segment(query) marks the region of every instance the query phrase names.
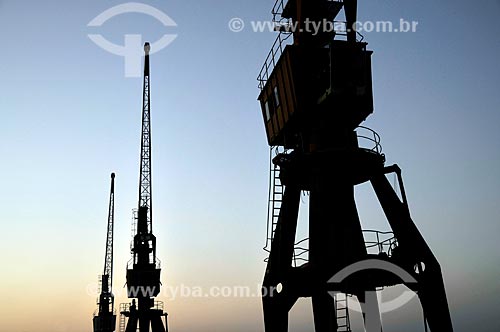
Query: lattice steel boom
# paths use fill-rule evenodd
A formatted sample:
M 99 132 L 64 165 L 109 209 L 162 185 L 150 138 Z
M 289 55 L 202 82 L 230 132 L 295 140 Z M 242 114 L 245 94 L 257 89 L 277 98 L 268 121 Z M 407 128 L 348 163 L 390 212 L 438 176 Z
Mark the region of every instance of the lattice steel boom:
M 143 101 L 142 120 L 141 143 L 140 166 L 139 200 L 138 207 L 146 207 L 149 211 L 147 216 L 148 220 L 148 227 L 152 232 L 152 189 L 151 185 L 152 181 L 151 176 L 151 137 L 150 114 L 150 91 L 149 87 L 150 79 L 149 52 L 151 47 L 146 42 L 145 49 L 145 60 L 143 84 Z

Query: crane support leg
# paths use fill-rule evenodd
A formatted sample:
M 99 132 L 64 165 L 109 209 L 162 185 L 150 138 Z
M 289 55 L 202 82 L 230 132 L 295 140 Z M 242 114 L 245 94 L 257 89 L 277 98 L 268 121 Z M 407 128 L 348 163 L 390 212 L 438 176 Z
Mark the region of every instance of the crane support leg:
M 315 332 L 332 332 L 337 331 L 337 322 L 335 302 L 334 298 L 326 292 L 322 292 L 312 296 L 312 303 L 314 320 Z
M 382 323 L 379 305 L 376 290 L 375 288 L 369 288 L 364 291 L 356 295 L 360 303 L 365 328 L 365 332 L 382 332 Z
M 423 311 L 432 332 L 452 332 L 453 330 L 444 284 L 439 263 L 412 220 L 406 203 L 401 201 L 384 174 L 379 174 L 372 177 L 371 182 L 380 203 L 398 242 L 398 252 L 394 254 L 394 261 L 399 265 L 415 275 L 414 269 L 416 266 L 417 280 L 418 282 L 415 290 L 418 294 L 422 305 Z M 396 172 L 400 172 L 398 166 Z
M 360 222 L 354 197 L 354 186 L 342 172 L 332 172 L 331 167 L 322 167 L 317 174 L 310 193 L 309 242 L 309 263 L 314 272 L 314 284 L 326 284 L 327 280 L 344 267 L 354 262 L 362 260 L 367 255 Z M 312 299 L 315 329 L 316 332 L 332 332 L 337 331 L 338 320 L 336 314 L 335 299 L 323 289 L 312 294 Z
M 292 287 L 288 287 L 288 282 L 287 278 L 292 270 L 292 263 L 299 208 L 301 190 L 297 187 L 289 184 L 285 189 L 281 207 L 279 217 L 271 247 L 271 251 L 268 262 L 262 288 L 263 296 L 264 321 L 266 331 L 281 332 L 287 332 L 288 328 L 288 312 L 298 298 L 297 294 L 293 292 Z
M 127 326 L 125 331 L 128 332 L 136 332 L 137 330 L 137 325 L 138 319 L 136 315 L 132 316 L 130 316 L 128 321 Z
M 145 315 L 142 315 L 139 319 L 139 331 L 150 331 L 150 317 Z
M 347 176 L 341 173 L 330 174 L 330 170 L 324 169 L 317 176 L 310 193 L 309 226 L 309 261 L 311 265 L 319 274 L 320 282 L 325 282 L 343 267 L 365 258 L 366 250 L 360 222 L 354 197 L 354 187 L 350 181 L 344 180 Z
M 162 332 L 166 332 L 166 328 L 163 323 L 162 319 L 160 315 L 156 315 L 151 318 L 151 322 L 152 330 L 155 331 Z

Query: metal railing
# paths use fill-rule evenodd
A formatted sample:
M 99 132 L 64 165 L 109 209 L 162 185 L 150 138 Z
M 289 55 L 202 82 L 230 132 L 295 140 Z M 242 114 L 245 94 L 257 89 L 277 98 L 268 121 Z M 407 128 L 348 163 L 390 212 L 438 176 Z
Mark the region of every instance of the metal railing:
M 139 209 L 135 208 L 133 209 L 132 210 L 132 215 L 131 230 L 131 234 L 132 240 L 134 237 L 137 233 L 137 224 L 138 214 L 138 210 Z
M 397 240 L 392 232 L 385 232 L 373 230 L 363 230 L 363 235 L 366 249 L 368 254 L 386 254 L 388 257 L 392 257 L 392 252 L 398 245 Z M 293 266 L 296 267 L 301 265 L 301 263 L 306 263 L 310 260 L 308 256 L 309 250 L 309 238 L 304 238 L 294 244 L 293 261 Z M 263 262 L 268 262 L 269 258 L 268 256 Z
M 153 306 L 152 309 L 155 310 L 159 310 L 163 311 L 164 309 L 164 302 L 162 301 L 155 301 Z
M 156 310 L 164 310 L 164 302 L 162 301 L 154 301 L 154 303 L 151 309 Z M 121 303 L 120 306 L 120 313 L 126 312 L 130 312 L 130 309 L 132 305 L 131 303 Z
M 283 17 L 283 14 L 289 0 L 276 0 L 271 12 L 273 16 L 274 30 L 280 33 L 279 34 L 272 47 L 257 78 L 258 82 L 259 82 L 258 87 L 262 90 L 273 71 L 277 62 L 281 56 L 289 38 L 293 34 L 293 30 L 298 28 L 292 19 Z M 349 30 L 345 21 L 333 21 L 333 24 L 335 35 L 347 37 L 347 31 Z M 356 41 L 361 42 L 364 40 L 364 36 L 356 30 Z M 328 0 L 332 2 L 342 3 L 344 0 Z
M 386 254 L 390 257 L 392 255 L 392 251 L 397 247 L 397 240 L 394 236 L 393 232 L 384 232 L 373 230 L 363 230 L 363 234 L 365 241 L 365 246 L 368 254 Z
M 279 32 L 278 36 L 275 41 L 270 51 L 267 56 L 263 66 L 260 71 L 257 79 L 259 83 L 258 86 L 260 90 L 263 90 L 276 65 L 284 51 L 285 47 L 289 44 L 289 40 L 292 34 L 293 33 L 287 32 Z
M 131 304 L 129 303 L 121 303 L 119 307 L 120 313 L 123 312 L 129 312 L 130 310 L 130 308 Z
M 360 147 L 365 148 L 373 152 L 378 154 L 382 154 L 382 147 L 380 143 L 381 139 L 378 133 L 377 133 L 373 130 L 367 127 L 362 126 L 356 127 L 356 131 L 358 139 L 358 143 L 365 143 L 370 145 L 367 147 L 362 144 L 361 145 Z
M 293 257 L 293 261 L 294 267 L 295 267 L 302 265 L 299 263 L 307 263 L 309 260 L 308 254 L 309 252 L 309 246 L 308 244 L 309 238 L 305 238 L 295 243 L 294 248 Z
M 346 21 L 333 21 L 333 25 L 336 37 L 337 36 L 342 36 L 347 37 L 347 31 L 349 30 Z M 360 32 L 356 31 L 356 41 L 361 43 L 364 39 L 364 37 Z
M 275 4 L 273 7 L 272 12 L 273 18 L 273 22 L 277 24 L 289 23 L 289 19 L 283 18 L 282 14 L 283 14 L 285 8 L 288 1 L 289 0 L 276 0 Z
M 127 269 L 132 269 L 134 264 L 135 264 L 134 259 L 134 257 L 132 257 L 127 263 Z M 156 257 L 155 264 L 155 268 L 157 269 L 161 269 L 161 260 L 160 260 L 157 258 Z M 153 253 L 150 253 L 149 263 L 153 261 Z
M 308 255 L 309 251 L 308 244 L 309 238 L 305 238 L 295 243 L 294 248 L 292 260 L 292 263 L 293 267 L 297 267 L 305 263 L 309 262 L 309 258 Z M 264 263 L 269 261 L 269 256 L 264 259 Z M 270 253 L 270 249 L 268 250 L 265 248 L 264 250 L 269 253 Z

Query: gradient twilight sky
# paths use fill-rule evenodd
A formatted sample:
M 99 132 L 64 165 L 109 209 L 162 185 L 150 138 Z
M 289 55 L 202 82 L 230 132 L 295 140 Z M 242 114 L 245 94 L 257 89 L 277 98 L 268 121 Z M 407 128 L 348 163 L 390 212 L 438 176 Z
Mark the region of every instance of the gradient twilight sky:
M 248 21 L 270 19 L 271 0 L 223 0 L 143 1 L 167 13 L 179 26 L 170 28 L 143 14 L 128 14 L 113 18 L 100 28 L 86 26 L 96 15 L 123 1 L 110 0 L 66 1 L 0 0 L 0 155 L 1 211 L 0 332 L 82 332 L 91 330 L 91 316 L 95 308 L 95 296 L 87 294 L 88 285 L 94 284 L 102 271 L 110 172 L 116 172 L 115 291 L 118 303 L 124 302 L 125 265 L 129 258 L 131 208 L 136 208 L 142 79 L 124 77 L 124 59 L 106 52 L 90 41 L 88 33 L 97 33 L 122 46 L 125 34 L 141 34 L 144 40 L 154 41 L 169 32 L 179 36 L 168 48 L 151 56 L 151 75 L 153 155 L 154 229 L 159 244 L 158 255 L 163 262 L 162 283 L 174 287 L 248 286 L 255 290 L 262 280 L 268 179 L 268 149 L 258 102 L 256 77 L 275 37 L 274 33 L 230 32 L 227 22 L 235 16 Z M 359 20 L 419 21 L 417 33 L 364 33 L 373 55 L 375 113 L 364 123 L 379 132 L 389 164 L 398 163 L 402 169 L 413 218 L 442 264 L 455 331 L 500 332 L 498 316 L 500 305 L 500 84 L 500 1 L 441 1 L 379 0 L 359 2 Z M 174 298 L 162 296 L 166 303 L 172 332 L 214 331 L 264 331 L 259 297 Z M 364 227 L 388 229 L 371 191 L 361 186 L 356 193 Z M 396 331 L 422 331 L 418 302 L 383 317 Z M 303 299 L 293 311 L 290 332 L 313 330 L 308 300 Z

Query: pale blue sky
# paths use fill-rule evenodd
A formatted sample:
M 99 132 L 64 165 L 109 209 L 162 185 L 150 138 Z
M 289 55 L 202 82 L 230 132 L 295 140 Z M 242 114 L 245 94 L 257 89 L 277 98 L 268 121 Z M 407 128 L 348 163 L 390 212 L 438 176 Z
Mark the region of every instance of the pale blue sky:
M 179 34 L 174 44 L 152 56 L 151 95 L 153 141 L 154 229 L 159 244 L 158 257 L 164 262 L 163 284 L 202 286 L 249 285 L 256 288 L 263 276 L 267 188 L 268 150 L 258 102 L 256 77 L 275 37 L 273 33 L 230 32 L 226 23 L 238 16 L 245 20 L 269 20 L 273 1 L 214 0 L 144 1 L 166 13 L 179 25 L 169 29 L 145 15 L 129 14 L 114 18 L 98 29 L 86 26 L 98 14 L 122 1 L 24 1 L 4 0 L 0 2 L 0 152 L 4 159 L 0 167 L 0 201 L 2 238 L 0 249 L 3 266 L 0 275 L 3 298 L 0 309 L 7 314 L 0 320 L 0 331 L 26 331 L 36 326 L 39 331 L 90 331 L 94 299 L 86 295 L 85 287 L 96 280 L 103 263 L 109 172 L 116 171 L 115 287 L 122 292 L 129 249 L 131 209 L 136 206 L 137 194 L 141 98 L 141 78 L 124 78 L 123 59 L 98 48 L 86 35 L 98 32 L 116 44 L 123 44 L 123 34 L 142 34 L 145 40 L 155 41 L 165 33 Z M 398 163 L 402 168 L 413 218 L 442 264 L 456 331 L 494 332 L 500 329 L 496 314 L 500 305 L 500 250 L 497 239 L 500 234 L 500 129 L 499 57 L 500 53 L 500 1 L 359 1 L 359 20 L 413 20 L 419 22 L 417 33 L 364 33 L 373 54 L 375 112 L 365 124 L 378 131 L 389 163 Z M 185 298 L 167 302 L 172 331 L 263 331 L 260 298 L 200 299 Z M 371 228 L 385 225 L 368 188 L 358 189 L 358 204 L 364 225 Z M 296 332 L 311 326 L 309 309 L 306 303 L 293 317 Z M 419 317 L 407 308 L 409 327 Z M 13 320 L 23 309 L 31 319 Z M 58 317 L 62 307 L 66 319 Z

